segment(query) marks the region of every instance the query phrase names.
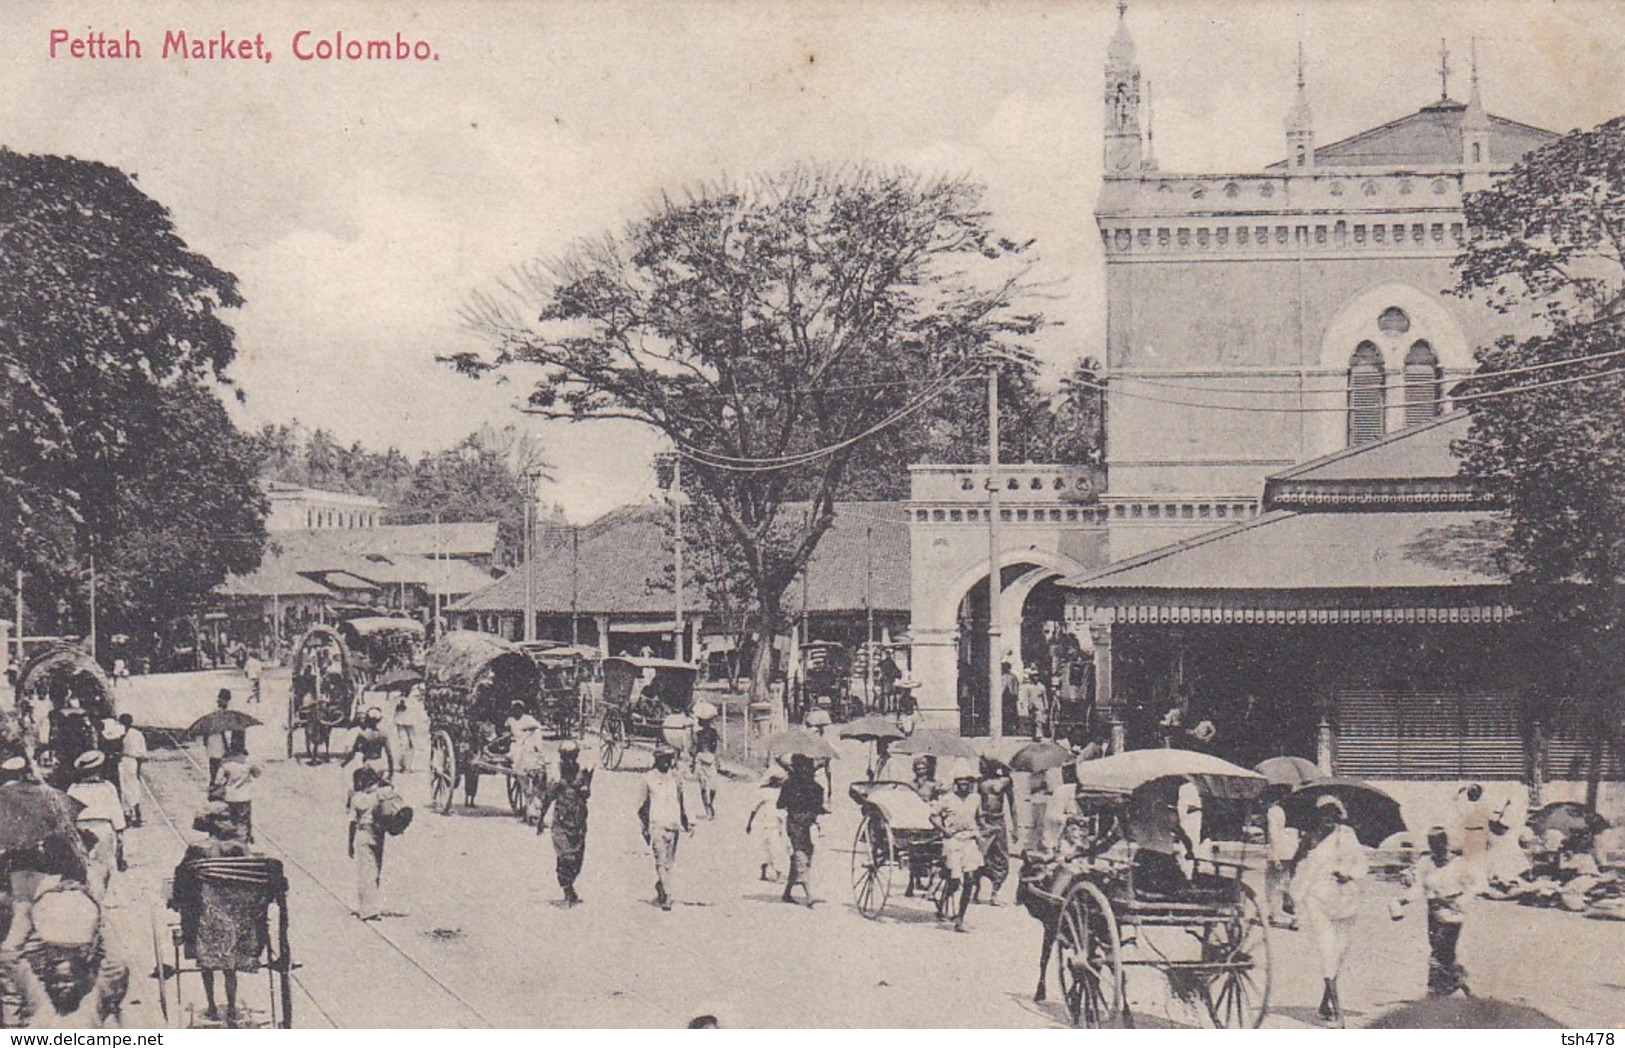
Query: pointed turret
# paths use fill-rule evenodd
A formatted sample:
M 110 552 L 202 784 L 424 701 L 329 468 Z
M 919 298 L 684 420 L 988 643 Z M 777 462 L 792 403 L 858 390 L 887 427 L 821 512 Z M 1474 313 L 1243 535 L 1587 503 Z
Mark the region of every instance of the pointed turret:
M 1491 126 L 1481 98 L 1475 38 L 1472 42 L 1470 63 L 1470 94 L 1462 119 L 1462 163 L 1474 166 L 1480 166 L 1490 163 L 1491 158 L 1489 149 Z
M 1286 120 L 1286 135 L 1290 168 L 1312 169 L 1315 165 L 1315 151 L 1313 117 L 1306 90 L 1306 64 L 1303 45 L 1300 41 L 1298 49 L 1296 91 L 1295 103 Z
M 1140 118 L 1141 102 L 1141 76 L 1134 45 L 1126 25 L 1126 0 L 1118 0 L 1119 18 L 1117 28 L 1109 47 L 1105 71 L 1104 116 L 1104 166 L 1107 177 L 1137 175 L 1143 167 L 1144 157 Z

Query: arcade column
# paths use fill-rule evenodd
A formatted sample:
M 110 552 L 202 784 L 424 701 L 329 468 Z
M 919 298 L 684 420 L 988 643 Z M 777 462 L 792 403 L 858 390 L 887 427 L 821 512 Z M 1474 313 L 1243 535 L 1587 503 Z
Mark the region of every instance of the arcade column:
M 953 628 L 920 627 L 912 630 L 912 676 L 922 685 L 914 692 L 925 726 L 957 732 L 960 724 L 958 697 L 958 630 Z

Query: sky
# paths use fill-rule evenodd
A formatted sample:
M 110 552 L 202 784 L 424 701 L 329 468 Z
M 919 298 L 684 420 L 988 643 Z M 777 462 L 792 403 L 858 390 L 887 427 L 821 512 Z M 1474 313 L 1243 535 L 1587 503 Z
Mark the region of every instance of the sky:
M 876 162 L 981 181 L 997 229 L 1036 242 L 1054 320 L 1042 350 L 1053 370 L 1098 349 L 1103 338 L 1102 265 L 1092 213 L 1100 182 L 1102 66 L 1119 13 L 1111 0 L 979 3 L 944 0 L 702 0 L 360 3 L 144 3 L 80 0 L 0 5 L 0 143 L 17 151 L 83 156 L 135 173 L 145 191 L 168 207 L 188 244 L 238 276 L 247 304 L 229 314 L 240 344 L 231 374 L 247 399 L 238 411 L 243 425 L 298 420 L 378 448 L 393 444 L 412 454 L 448 445 L 485 424 L 515 425 L 542 437 L 555 468 L 548 498 L 579 521 L 652 494 L 654 436 L 628 423 L 549 423 L 517 413 L 523 383 L 472 382 L 435 363 L 435 355 L 480 346 L 458 315 L 471 292 L 493 286 L 512 267 L 625 225 L 665 190 L 807 162 Z M 1163 171 L 1253 171 L 1285 154 L 1283 119 L 1292 102 L 1297 46 L 1303 41 L 1320 144 L 1404 115 L 1439 97 L 1440 37 L 1449 38 L 1452 96 L 1465 98 L 1469 43 L 1475 37 L 1487 109 L 1560 132 L 1625 113 L 1625 5 L 1615 0 L 1571 2 L 1132 2 L 1126 15 L 1153 98 L 1156 154 Z M 304 29 L 307 42 L 346 36 L 427 41 L 432 61 L 297 61 L 291 39 Z M 159 56 L 166 29 L 214 38 L 224 29 L 233 37 L 262 34 L 272 61 L 191 61 Z M 141 60 L 51 58 L 51 30 L 141 40 Z

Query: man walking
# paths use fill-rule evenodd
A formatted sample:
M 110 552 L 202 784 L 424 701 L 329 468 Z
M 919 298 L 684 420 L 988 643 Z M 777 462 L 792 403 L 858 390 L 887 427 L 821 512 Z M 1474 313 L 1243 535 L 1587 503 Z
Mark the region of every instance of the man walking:
M 1013 782 L 1008 769 L 1002 763 L 983 756 L 980 761 L 978 786 L 979 802 L 976 819 L 978 835 L 981 839 L 984 855 L 983 874 L 992 882 L 987 904 L 998 905 L 998 895 L 1010 871 L 1010 839 L 1014 824 L 1014 801 Z
M 566 905 L 574 907 L 582 902 L 574 886 L 583 864 L 587 830 L 587 804 L 591 790 L 592 771 L 580 768 L 578 743 L 568 739 L 558 749 L 558 775 L 547 783 L 537 820 L 537 834 L 541 833 L 548 811 L 553 811 L 552 839 L 556 860 L 556 873 Z
M 248 703 L 253 704 L 259 704 L 261 700 L 261 686 L 264 668 L 263 663 L 256 653 L 249 651 L 243 661 L 243 671 L 249 687 Z
M 680 832 L 692 834 L 692 826 L 686 811 L 685 791 L 682 778 L 674 769 L 676 750 L 662 743 L 654 752 L 654 768 L 644 776 L 641 802 L 638 811 L 644 839 L 651 849 L 656 872 L 656 901 L 663 911 L 672 909 L 672 899 L 667 886 L 674 863 Z

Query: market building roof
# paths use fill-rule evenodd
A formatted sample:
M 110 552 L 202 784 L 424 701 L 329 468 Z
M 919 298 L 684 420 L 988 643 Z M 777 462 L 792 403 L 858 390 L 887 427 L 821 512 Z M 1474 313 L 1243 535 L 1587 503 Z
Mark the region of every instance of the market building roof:
M 536 560 L 531 581 L 533 607 L 542 614 L 670 615 L 673 609 L 669 512 L 663 505 L 624 506 L 579 529 L 573 548 L 567 532 L 561 541 L 553 541 Z M 806 593 L 809 612 L 859 611 L 871 606 L 878 611 L 908 611 L 910 597 L 908 528 L 901 506 L 888 502 L 844 502 L 836 504 L 836 517 L 809 566 Z M 453 611 L 515 613 L 524 610 L 527 566 L 521 565 L 503 578 L 451 606 Z M 685 594 L 685 611 L 707 611 L 705 594 L 692 585 Z M 791 608 L 799 608 L 801 590 L 794 586 L 785 599 Z M 793 516 L 801 510 L 791 504 L 781 512 Z

